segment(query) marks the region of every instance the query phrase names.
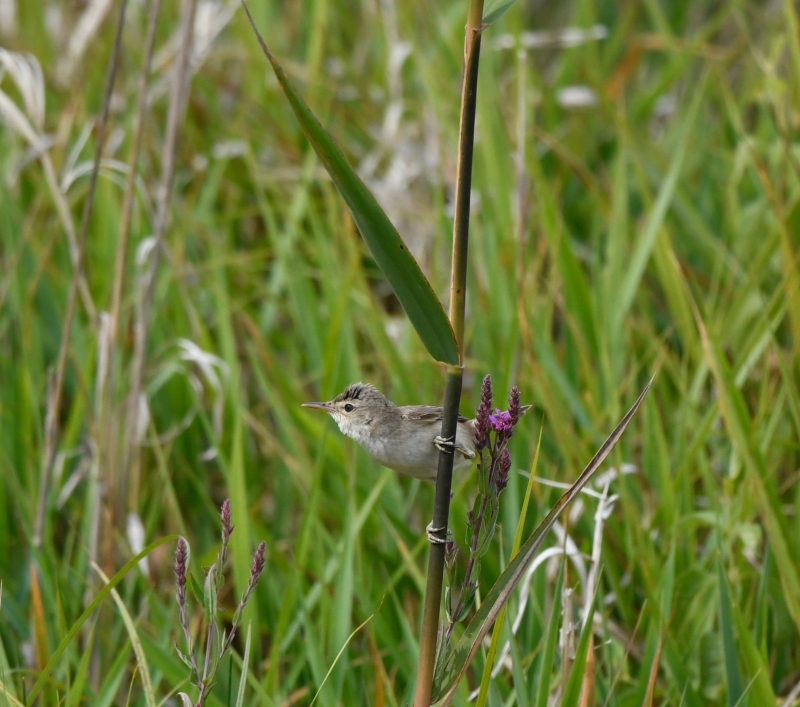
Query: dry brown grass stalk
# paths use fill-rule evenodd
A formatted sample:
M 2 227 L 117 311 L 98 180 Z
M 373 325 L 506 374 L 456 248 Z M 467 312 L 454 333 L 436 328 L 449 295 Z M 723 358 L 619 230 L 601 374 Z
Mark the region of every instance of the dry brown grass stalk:
M 122 0 L 108 73 L 101 114 L 97 126 L 96 146 L 88 190 L 83 209 L 80 233 L 78 239 L 74 273 L 70 285 L 60 347 L 55 372 L 53 386 L 48 399 L 45 426 L 45 442 L 42 473 L 33 540 L 34 547 L 41 546 L 45 514 L 58 433 L 58 420 L 70 341 L 70 336 L 74 318 L 79 287 L 83 279 L 83 268 L 88 230 L 104 142 L 105 133 L 112 93 L 117 71 L 127 4 L 127 0 Z
M 111 378 L 114 368 L 120 319 L 122 295 L 124 288 L 125 274 L 135 193 L 136 176 L 148 103 L 147 99 L 156 31 L 162 0 L 152 0 L 150 7 L 144 53 L 137 94 L 137 107 L 134 120 L 130 160 L 121 212 L 109 320 L 108 349 L 108 362 L 104 376 L 99 382 L 98 398 L 100 402 L 99 424 L 101 439 L 100 458 L 107 471 L 111 488 L 116 489 L 116 497 L 113 504 L 117 511 L 110 516 L 120 524 L 124 524 L 125 514 L 121 512 L 126 490 L 125 486 L 115 482 L 119 459 L 115 455 L 117 436 L 113 433 L 118 427 L 112 413 L 112 395 Z
M 119 483 L 122 490 L 127 488 L 132 468 L 138 466 L 140 441 L 137 437 L 138 422 L 146 352 L 159 257 L 163 247 L 180 130 L 184 115 L 190 77 L 190 62 L 196 6 L 196 0 L 185 0 L 183 12 L 183 31 L 178 60 L 173 75 L 173 84 L 168 112 L 166 136 L 162 154 L 162 178 L 156 198 L 156 213 L 153 230 L 153 246 L 148 257 L 145 274 L 139 293 L 134 330 L 134 352 L 128 401 L 124 448 Z

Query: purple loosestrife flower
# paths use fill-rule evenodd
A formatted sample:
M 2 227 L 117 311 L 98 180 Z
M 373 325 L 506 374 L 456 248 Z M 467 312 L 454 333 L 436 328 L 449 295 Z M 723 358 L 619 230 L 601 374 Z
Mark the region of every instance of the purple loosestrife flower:
M 481 401 L 476 413 L 475 433 L 477 450 L 480 452 L 486 447 L 489 441 L 489 433 L 491 428 L 491 424 L 489 419 L 492 407 L 492 401 L 493 395 L 490 375 L 486 375 L 483 381 L 481 391 Z
M 502 412 L 497 408 L 494 415 L 489 415 L 489 419 L 493 429 L 497 432 L 501 432 L 510 433 L 513 428 L 512 418 L 509 412 Z

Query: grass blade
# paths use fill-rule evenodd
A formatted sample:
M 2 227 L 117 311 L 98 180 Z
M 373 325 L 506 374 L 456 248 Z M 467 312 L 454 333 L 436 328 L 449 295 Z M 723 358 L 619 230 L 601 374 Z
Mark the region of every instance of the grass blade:
M 769 666 L 765 664 L 759 651 L 750 633 L 750 629 L 738 605 L 731 603 L 731 613 L 737 630 L 738 642 L 741 649 L 743 661 L 748 673 L 752 675 L 751 682 L 747 687 L 742 696 L 749 690 L 752 695 L 749 704 L 760 707 L 776 707 L 777 701 L 769 677 Z
M 83 691 L 86 684 L 89 668 L 90 660 L 94 651 L 89 649 L 93 645 L 94 637 L 94 625 L 90 630 L 89 637 L 82 655 L 73 681 L 69 691 L 66 697 L 66 707 L 77 707 L 83 703 L 84 699 Z
M 242 669 L 235 707 L 243 707 L 244 703 L 244 696 L 247 679 L 251 641 L 251 624 L 248 622 L 244 652 L 242 660 Z
M 748 480 L 753 497 L 760 512 L 774 554 L 787 608 L 796 626 L 800 629 L 800 573 L 780 515 L 775 509 L 781 507 L 771 483 L 764 458 L 759 447 L 752 438 L 750 417 L 742 393 L 736 386 L 729 367 L 716 341 L 712 340 L 699 313 L 695 312 L 706 359 L 715 381 L 718 393 L 718 401 L 721 413 L 734 445 L 743 458 Z
M 562 702 L 562 707 L 577 707 L 581 693 L 581 688 L 584 683 L 584 675 L 593 632 L 593 625 L 594 611 L 598 595 L 596 591 L 593 598 L 582 631 L 578 647 Z
M 561 565 L 555 589 L 553 602 L 546 636 L 545 645 L 541 661 L 541 665 L 538 676 L 539 682 L 536 693 L 535 707 L 547 707 L 550 691 L 550 682 L 559 632 L 560 600 L 563 586 L 566 556 Z
M 28 702 L 32 704 L 41 691 L 47 679 L 67 647 L 78 633 L 85 622 L 94 611 L 128 573 L 132 569 L 144 558 L 161 545 L 178 539 L 179 535 L 168 535 L 150 544 L 121 568 L 97 595 L 73 625 L 58 647 L 53 653 L 34 684 L 28 697 Z
M 149 668 L 142 644 L 132 618 L 118 592 L 112 588 L 111 595 L 119 611 L 131 642 L 135 655 L 147 707 L 156 707 L 156 701 Z M 96 563 L 91 562 L 92 567 L 106 585 L 109 583 L 109 578 Z
M 382 601 L 377 609 L 363 622 L 355 629 L 351 633 L 340 649 L 322 681 L 316 693 L 309 706 L 310 707 L 315 703 L 327 681 L 350 642 L 360 630 L 366 626 L 375 616 L 380 610 L 382 606 Z
M 735 645 L 730 594 L 724 572 L 721 557 L 718 562 L 718 574 L 720 605 L 720 625 L 728 695 L 728 704 L 732 707 L 738 703 L 743 694 L 742 682 L 739 670 Z
M 655 690 L 664 643 L 663 636 L 663 631 L 659 631 L 659 635 L 657 641 L 656 651 L 651 664 L 650 672 L 646 688 L 645 695 L 642 702 L 642 707 L 654 707 L 655 694 Z
M 4 682 L 0 679 L 0 693 L 7 702 L 14 707 L 25 707 L 22 702 L 21 702 L 15 698 L 12 691 L 5 686 Z
M 633 253 L 629 255 L 620 287 L 617 302 L 613 310 L 611 321 L 611 336 L 616 335 L 633 302 L 637 290 L 673 197 L 683 165 L 689 143 L 694 134 L 693 127 L 698 110 L 705 92 L 705 80 L 694 91 L 694 98 L 682 127 L 669 170 L 662 184 L 655 204 L 649 216 L 643 233 L 637 240 Z

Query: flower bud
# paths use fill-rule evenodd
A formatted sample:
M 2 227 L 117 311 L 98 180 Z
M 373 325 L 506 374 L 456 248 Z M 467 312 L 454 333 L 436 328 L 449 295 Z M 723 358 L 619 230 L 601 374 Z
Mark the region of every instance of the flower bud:
M 445 564 L 447 568 L 451 568 L 454 566 L 458 550 L 454 540 L 448 539 L 445 544 Z
M 250 584 L 253 588 L 257 584 L 259 577 L 263 570 L 265 565 L 265 561 L 266 543 L 262 540 L 257 547 L 253 557 L 253 562 L 251 567 L 250 580 Z
M 509 396 L 509 410 L 508 410 L 510 421 L 509 419 L 510 424 L 507 435 L 509 438 L 513 434 L 513 430 L 519 420 L 521 415 L 520 394 L 519 389 L 515 385 L 511 390 Z
M 185 586 L 187 579 L 186 575 L 188 556 L 188 545 L 181 536 L 178 540 L 174 561 L 173 569 L 176 576 L 176 582 L 180 591 Z
M 500 459 L 496 480 L 496 486 L 498 495 L 507 487 L 509 474 L 511 466 L 511 460 L 509 451 L 505 448 Z
M 230 500 L 226 499 L 222 504 L 220 514 L 222 525 L 222 540 L 223 544 L 227 544 L 234 528 L 231 524 L 231 519 Z

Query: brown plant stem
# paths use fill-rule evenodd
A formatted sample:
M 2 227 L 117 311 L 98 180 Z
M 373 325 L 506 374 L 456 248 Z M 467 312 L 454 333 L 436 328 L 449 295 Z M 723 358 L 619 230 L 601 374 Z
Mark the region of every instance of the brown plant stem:
M 459 366 L 448 368 L 441 436 L 446 439 L 455 438 L 463 378 L 464 344 L 464 330 L 470 201 L 479 58 L 484 0 L 470 0 L 465 42 L 455 209 L 449 316 L 459 349 Z M 445 545 L 432 543 L 430 549 L 414 707 L 428 707 L 431 703 L 445 559 Z M 448 523 L 453 463 L 453 453 L 440 452 L 433 519 L 433 528 L 446 528 Z
M 139 441 L 135 438 L 138 425 L 139 403 L 143 381 L 146 351 L 149 335 L 159 256 L 162 249 L 167 222 L 178 140 L 188 94 L 190 63 L 196 5 L 196 0 L 185 0 L 183 35 L 175 68 L 168 112 L 166 137 L 162 154 L 162 176 L 157 197 L 157 206 L 153 229 L 154 244 L 148 262 L 139 299 L 138 310 L 134 332 L 134 349 L 128 405 L 124 452 L 119 482 L 121 489 L 127 489 L 131 466 L 138 463 Z
M 123 0 L 121 4 L 112 53 L 107 76 L 103 105 L 97 126 L 96 145 L 87 195 L 84 203 L 73 276 L 70 285 L 62 334 L 52 390 L 48 401 L 45 424 L 45 441 L 40 491 L 34 529 L 33 542 L 34 547 L 41 547 L 48 496 L 58 434 L 58 422 L 66 368 L 66 364 L 79 289 L 84 276 L 83 269 L 88 231 L 104 142 L 105 132 L 113 88 L 117 71 L 127 5 L 127 0 Z
M 163 0 L 151 0 L 143 58 L 137 94 L 137 106 L 133 127 L 130 161 L 121 211 L 109 321 L 108 346 L 108 362 L 98 395 L 100 403 L 99 428 L 101 439 L 100 457 L 109 473 L 110 487 L 118 490 L 113 505 L 115 512 L 111 515 L 124 525 L 123 499 L 127 496 L 127 489 L 117 482 L 114 473 L 120 460 L 114 458 L 115 440 L 111 410 L 113 393 L 110 383 L 114 368 L 120 319 L 121 305 L 135 192 L 136 177 L 147 109 L 147 94 L 158 18 Z

